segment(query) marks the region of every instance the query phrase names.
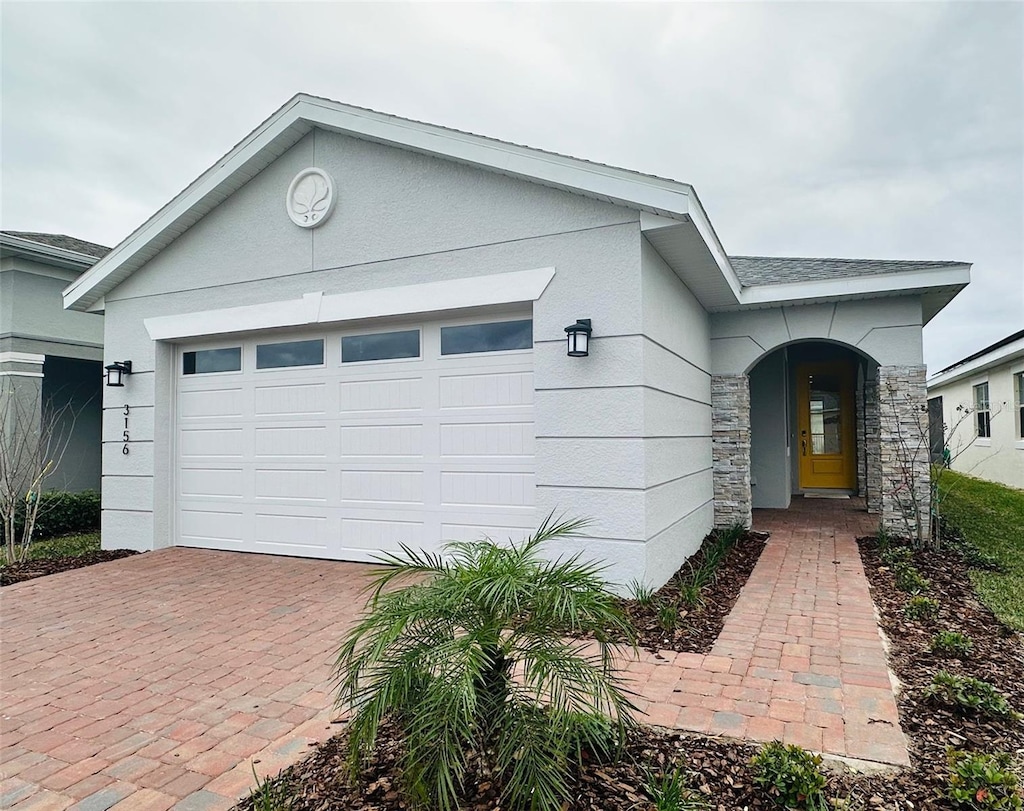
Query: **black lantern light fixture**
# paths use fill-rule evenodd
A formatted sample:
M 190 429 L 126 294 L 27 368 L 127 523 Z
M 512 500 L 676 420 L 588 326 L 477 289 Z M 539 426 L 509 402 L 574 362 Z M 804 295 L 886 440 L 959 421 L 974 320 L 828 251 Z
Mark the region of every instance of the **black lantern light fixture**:
M 578 319 L 575 324 L 565 327 L 565 331 L 567 335 L 567 353 L 569 357 L 586 357 L 589 353 L 589 341 L 592 331 L 591 319 Z
M 121 362 L 115 362 L 105 367 L 106 375 L 106 385 L 110 387 L 124 387 L 123 377 L 132 373 L 132 362 L 128 360 Z

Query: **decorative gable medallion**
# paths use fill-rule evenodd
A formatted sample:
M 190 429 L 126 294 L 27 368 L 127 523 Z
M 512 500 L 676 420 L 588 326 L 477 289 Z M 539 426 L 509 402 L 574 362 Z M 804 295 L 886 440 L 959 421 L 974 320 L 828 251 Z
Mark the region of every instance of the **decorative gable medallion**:
M 298 173 L 289 186 L 286 197 L 286 210 L 293 223 L 302 228 L 313 228 L 322 224 L 329 216 L 333 208 L 335 199 L 333 182 L 330 176 L 320 168 L 310 167 Z

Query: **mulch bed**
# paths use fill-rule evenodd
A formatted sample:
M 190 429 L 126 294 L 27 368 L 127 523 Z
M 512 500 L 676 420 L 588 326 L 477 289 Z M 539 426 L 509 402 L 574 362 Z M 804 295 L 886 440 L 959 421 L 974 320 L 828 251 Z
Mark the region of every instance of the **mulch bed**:
M 889 663 L 903 687 L 898 697 L 901 725 L 908 736 L 914 768 L 913 773 L 927 796 L 945 785 L 947 749 L 951 748 L 992 753 L 999 751 L 1016 753 L 1019 763 L 1024 763 L 1024 725 L 1019 721 L 982 716 L 972 717 L 927 700 L 923 693 L 939 670 L 983 680 L 994 685 L 1017 711 L 1024 712 L 1024 646 L 1020 637 L 1005 626 L 977 599 L 970 582 L 968 568 L 959 552 L 950 545 L 940 551 L 918 551 L 913 554 L 912 565 L 931 583 L 926 595 L 939 602 L 938 618 L 931 620 L 911 620 L 903 610 L 912 596 L 896 588 L 893 572 L 883 561 L 875 538 L 860 538 L 860 550 L 873 597 L 881 616 L 881 624 L 890 642 Z M 970 637 L 975 647 L 966 659 L 949 658 L 929 652 L 929 641 L 938 630 L 957 631 Z
M 105 550 L 90 552 L 76 556 L 48 558 L 7 565 L 0 567 L 0 587 L 40 577 L 139 554 L 135 550 Z
M 702 590 L 702 605 L 692 610 L 681 609 L 679 624 L 673 631 L 666 631 L 659 621 L 658 604 L 679 605 L 680 583 L 685 582 L 688 573 L 702 564 L 709 546 L 713 543 L 713 536 L 709 535 L 698 550 L 655 595 L 649 603 L 642 604 L 634 600 L 622 600 L 622 606 L 636 630 L 638 647 L 652 651 L 667 650 L 678 652 L 708 653 L 721 631 L 725 620 L 754 568 L 767 541 L 768 533 L 746 531 L 732 546 L 717 570 L 715 579 Z
M 915 554 L 914 564 L 931 582 L 930 594 L 941 603 L 939 618 L 931 623 L 909 620 L 903 610 L 910 596 L 896 588 L 891 570 L 881 562 L 875 539 L 860 539 L 861 553 L 881 622 L 891 642 L 890 663 L 904 687 L 898 699 L 902 725 L 911 742 L 912 768 L 873 774 L 854 773 L 840 765 L 829 764 L 828 797 L 847 801 L 836 808 L 935 811 L 951 807 L 943 795 L 947 779 L 946 752 L 949 747 L 990 752 L 1009 751 L 1024 756 L 1024 726 L 1017 722 L 969 718 L 926 701 L 921 693 L 939 668 L 992 682 L 1018 710 L 1024 710 L 1024 656 L 1020 638 L 1002 626 L 974 595 L 961 556 L 953 550 Z M 710 807 L 719 811 L 767 809 L 773 807 L 754 784 L 749 760 L 759 747 L 746 743 L 639 728 L 632 734 L 626 751 L 618 763 L 590 763 L 578 774 L 574 796 L 564 811 L 649 811 L 654 807 L 644 791 L 651 773 L 679 768 L 691 774 L 690 785 L 708 797 Z M 313 750 L 305 760 L 283 772 L 280 778 L 295 799 L 292 811 L 396 811 L 407 808 L 399 794 L 401 739 L 396 728 L 383 727 L 377 753 L 355 781 L 349 780 L 346 769 L 346 735 L 344 731 Z M 750 538 L 726 564 L 707 597 L 708 614 L 719 615 L 718 628 L 757 559 L 764 538 Z M 928 642 L 938 629 L 959 630 L 974 639 L 975 651 L 966 661 L 942 658 L 928 652 Z M 499 811 L 498 788 L 487 774 L 471 773 L 466 782 L 465 811 Z M 718 631 L 698 630 L 667 640 L 650 628 L 644 644 L 708 645 Z M 716 621 L 710 617 L 693 627 L 713 630 Z M 251 799 L 240 802 L 239 811 L 252 811 Z M 736 562 L 744 566 L 746 574 L 731 572 Z

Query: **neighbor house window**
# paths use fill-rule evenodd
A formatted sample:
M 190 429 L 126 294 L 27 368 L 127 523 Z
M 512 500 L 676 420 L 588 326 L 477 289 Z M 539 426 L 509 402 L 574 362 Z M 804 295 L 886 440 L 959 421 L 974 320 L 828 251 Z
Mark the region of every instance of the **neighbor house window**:
M 324 341 L 319 339 L 256 345 L 256 368 L 260 369 L 318 365 L 322 365 L 324 361 Z
M 532 320 L 520 320 L 447 327 L 441 328 L 441 355 L 447 355 L 528 349 L 533 347 Z
M 976 433 L 979 438 L 989 438 L 991 434 L 989 393 L 989 387 L 988 382 L 973 386 L 974 398 L 974 407 L 976 415 Z
M 1018 419 L 1018 437 L 1024 439 L 1024 372 L 1020 372 L 1014 375 L 1014 387 L 1016 404 L 1016 408 Z
M 420 330 L 406 330 L 393 332 L 346 336 L 342 338 L 342 362 L 347 363 L 399 359 L 418 358 L 420 354 Z
M 241 371 L 241 347 L 224 348 L 183 352 L 183 362 L 182 371 L 184 375 L 205 374 L 209 373 Z

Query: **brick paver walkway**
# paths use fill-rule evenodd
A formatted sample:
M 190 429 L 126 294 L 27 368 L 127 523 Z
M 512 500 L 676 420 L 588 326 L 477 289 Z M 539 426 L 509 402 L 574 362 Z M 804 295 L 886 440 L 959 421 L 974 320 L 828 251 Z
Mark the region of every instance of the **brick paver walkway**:
M 330 661 L 337 641 L 362 604 L 362 565 L 178 548 L 164 550 L 3 588 L 3 633 L 0 651 L 0 777 L 0 807 L 28 811 L 106 811 L 215 811 L 229 807 L 253 786 L 252 766 L 262 777 L 298 760 L 311 744 L 331 735 Z M 823 752 L 896 764 L 908 762 L 882 646 L 854 539 L 876 525 L 858 501 L 796 500 L 789 511 L 757 511 L 754 525 L 773 534 L 711 654 L 643 654 L 627 666 L 648 722 L 699 732 L 765 740 L 777 738 Z
M 212 811 L 229 807 L 253 786 L 252 761 L 261 775 L 276 772 L 308 751 L 309 743 L 329 738 L 332 699 L 327 693 L 332 654 L 345 628 L 362 604 L 365 565 L 175 548 L 25 582 L 2 590 L 3 628 L 0 675 L 3 702 L 0 714 L 0 808 L 58 811 L 73 805 L 83 810 Z
M 862 500 L 795 499 L 790 510 L 755 510 L 754 528 L 771 531 L 771 537 L 710 654 L 644 654 L 628 665 L 633 689 L 642 694 L 639 703 L 650 723 L 704 733 L 794 743 L 814 751 L 891 764 L 909 765 L 906 740 L 901 729 L 886 657 L 855 538 L 873 532 L 878 519 L 865 513 Z

